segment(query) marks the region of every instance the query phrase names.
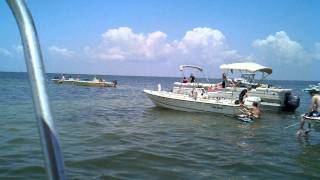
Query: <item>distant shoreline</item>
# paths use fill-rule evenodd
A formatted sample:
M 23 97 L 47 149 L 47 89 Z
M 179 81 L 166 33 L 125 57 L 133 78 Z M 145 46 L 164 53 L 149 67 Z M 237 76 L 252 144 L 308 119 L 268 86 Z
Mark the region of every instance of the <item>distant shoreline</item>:
M 141 75 L 123 75 L 105 74 L 95 74 L 87 73 L 89 74 L 77 73 L 71 73 L 53 72 L 48 72 L 45 74 L 54 74 L 61 75 L 59 74 L 72 75 L 88 75 L 95 76 L 93 75 L 102 76 L 113 76 L 130 77 L 146 77 L 163 78 L 181 78 L 181 76 L 159 76 Z M 295 80 L 277 79 L 265 79 L 268 81 L 288 81 L 293 82 L 291 81 L 306 82 L 320 82 L 320 80 Z M 28 73 L 25 71 L 16 72 L 6 71 L 0 71 L 0 73 Z M 218 80 L 221 78 L 208 78 L 214 80 Z M 203 79 L 205 78 L 201 78 L 199 79 Z

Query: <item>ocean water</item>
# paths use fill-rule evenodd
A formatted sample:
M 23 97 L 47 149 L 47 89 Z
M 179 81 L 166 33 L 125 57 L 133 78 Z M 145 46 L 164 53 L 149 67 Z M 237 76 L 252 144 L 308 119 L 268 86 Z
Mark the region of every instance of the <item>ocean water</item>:
M 307 110 L 310 98 L 300 90 L 315 82 L 291 81 L 271 81 L 270 83 L 287 88 L 292 88 L 301 98 L 301 104 L 295 113 L 264 113 L 261 119 L 251 123 L 243 123 L 234 119 L 217 114 L 189 113 L 163 109 L 155 107 L 152 103 L 141 91 L 145 88 L 156 88 L 157 84 L 161 82 L 163 88 L 171 89 L 173 81 L 181 80 L 176 78 L 142 77 L 110 76 L 102 76 L 107 80 L 118 80 L 119 87 L 115 88 L 82 87 L 70 85 L 56 85 L 48 80 L 48 88 L 53 112 L 59 135 L 65 163 L 66 175 L 68 179 L 216 179 L 260 179 L 264 178 L 291 179 L 320 179 L 320 125 L 313 125 L 310 135 L 298 138 L 294 135 L 299 126 L 287 127 L 298 122 L 299 115 Z M 0 179 L 45 179 L 46 177 L 39 139 L 28 80 L 26 73 L 0 73 Z M 48 74 L 48 79 L 52 78 L 56 74 Z M 82 75 L 83 78 L 92 78 L 88 75 Z

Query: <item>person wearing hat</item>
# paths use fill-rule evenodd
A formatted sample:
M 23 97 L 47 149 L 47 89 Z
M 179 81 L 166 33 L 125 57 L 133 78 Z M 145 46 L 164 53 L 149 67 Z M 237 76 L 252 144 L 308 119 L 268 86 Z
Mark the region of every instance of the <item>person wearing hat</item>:
M 300 126 L 299 131 L 298 129 L 297 135 L 301 135 L 303 132 L 303 130 L 305 122 L 305 116 L 308 117 L 320 117 L 320 96 L 318 91 L 314 89 L 312 89 L 308 91 L 312 99 L 311 100 L 310 112 L 305 114 L 301 117 Z M 309 127 L 310 129 L 310 125 L 309 123 Z

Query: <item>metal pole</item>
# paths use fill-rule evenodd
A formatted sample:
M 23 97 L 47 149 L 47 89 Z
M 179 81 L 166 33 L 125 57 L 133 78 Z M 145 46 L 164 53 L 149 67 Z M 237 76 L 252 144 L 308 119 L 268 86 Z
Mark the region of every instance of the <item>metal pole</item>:
M 35 112 L 36 118 L 38 122 L 38 126 L 46 168 L 48 179 L 65 179 L 64 172 L 64 164 L 58 138 L 53 119 L 51 113 L 47 92 L 44 67 L 42 59 L 42 55 L 34 23 L 31 14 L 23 0 L 7 0 L 7 4 L 8 4 L 15 18 L 20 31 L 20 35 L 21 37 L 24 50 L 24 54 L 28 72 L 30 84 L 32 89 L 34 108 L 35 106 Z

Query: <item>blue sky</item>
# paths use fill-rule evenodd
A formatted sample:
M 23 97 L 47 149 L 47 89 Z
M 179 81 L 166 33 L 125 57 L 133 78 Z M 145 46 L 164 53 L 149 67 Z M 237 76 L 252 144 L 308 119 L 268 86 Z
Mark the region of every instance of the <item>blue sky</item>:
M 178 68 L 179 64 L 193 64 L 203 66 L 211 77 L 219 78 L 221 73 L 218 67 L 224 63 L 253 61 L 273 68 L 275 73 L 269 78 L 278 79 L 320 80 L 319 72 L 320 62 L 320 1 L 270 0 L 266 1 L 252 0 L 226 1 L 203 0 L 171 1 L 141 1 L 105 1 L 101 0 L 81 1 L 70 0 L 66 1 L 59 0 L 45 1 L 28 0 L 27 3 L 33 14 L 41 42 L 47 72 L 80 73 L 124 75 L 173 76 L 179 76 Z M 0 71 L 26 71 L 20 44 L 20 37 L 13 16 L 3 0 L 0 4 L 0 21 L 1 25 L 0 38 Z

